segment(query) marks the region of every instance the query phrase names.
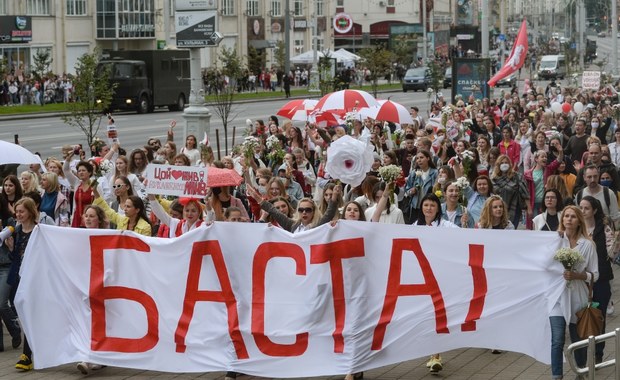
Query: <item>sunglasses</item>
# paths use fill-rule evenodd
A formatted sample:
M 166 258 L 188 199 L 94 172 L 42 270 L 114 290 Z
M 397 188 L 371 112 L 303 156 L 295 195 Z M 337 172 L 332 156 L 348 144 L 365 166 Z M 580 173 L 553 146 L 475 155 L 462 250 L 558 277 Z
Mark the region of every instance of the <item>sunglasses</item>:
M 123 187 L 124 185 L 122 184 L 118 184 L 120 185 L 113 185 L 112 188 L 114 189 L 118 189 Z
M 312 208 L 299 208 L 296 210 L 300 213 L 310 213 L 314 211 Z

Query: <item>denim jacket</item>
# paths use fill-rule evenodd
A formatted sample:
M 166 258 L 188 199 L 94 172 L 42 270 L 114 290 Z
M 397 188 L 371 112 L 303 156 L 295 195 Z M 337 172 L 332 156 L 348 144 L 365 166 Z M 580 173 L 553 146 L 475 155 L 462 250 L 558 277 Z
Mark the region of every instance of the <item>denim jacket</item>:
M 466 208 L 459 204 L 456 209 L 456 214 L 454 220 L 454 224 L 461 228 L 474 228 L 474 219 L 470 214 L 467 220 L 467 225 L 463 226 L 461 220 L 463 216 L 467 210 Z M 447 207 L 445 203 L 441 204 L 442 214 L 442 218 L 449 221 L 449 218 L 447 214 Z
M 427 193 L 431 192 L 434 185 L 437 179 L 438 174 L 438 170 L 434 168 L 429 168 L 428 176 L 424 182 L 421 176 L 416 175 L 417 169 L 412 169 L 409 174 L 406 181 L 405 190 L 405 195 L 413 188 L 418 188 L 415 194 L 411 196 L 410 208 L 415 209 L 419 209 L 421 200 Z

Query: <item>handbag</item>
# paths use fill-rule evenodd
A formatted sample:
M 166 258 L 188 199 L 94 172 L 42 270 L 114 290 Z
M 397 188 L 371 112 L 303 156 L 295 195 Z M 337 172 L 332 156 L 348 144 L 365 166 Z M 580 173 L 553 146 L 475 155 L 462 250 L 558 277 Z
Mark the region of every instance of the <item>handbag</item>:
M 593 280 L 588 283 L 589 296 L 588 294 L 588 302 L 586 306 L 580 310 L 576 312 L 577 320 L 577 333 L 581 339 L 586 339 L 590 336 L 595 336 L 600 335 L 603 329 L 604 319 L 602 311 L 592 305 L 593 287 Z

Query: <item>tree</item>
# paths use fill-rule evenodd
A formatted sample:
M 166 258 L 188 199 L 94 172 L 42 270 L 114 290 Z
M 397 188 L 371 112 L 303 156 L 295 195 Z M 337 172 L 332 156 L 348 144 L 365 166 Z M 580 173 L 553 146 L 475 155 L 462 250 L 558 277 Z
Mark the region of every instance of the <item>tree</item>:
M 248 54 L 247 58 L 248 66 L 249 70 L 256 75 L 259 75 L 262 70 L 265 66 L 266 57 L 264 51 L 265 50 L 259 51 L 254 47 L 250 45 L 248 48 Z
M 52 62 L 51 51 L 50 49 L 42 48 L 38 49 L 33 57 L 33 64 L 32 73 L 35 79 L 39 82 L 40 86 L 40 103 L 42 107 L 45 103 L 44 98 L 44 85 L 43 80 L 45 76 L 49 72 L 49 68 Z
M 318 61 L 319 85 L 320 92 L 322 96 L 332 91 L 334 88 L 335 82 L 334 84 L 335 79 L 333 73 L 333 64 L 334 62 L 329 51 L 326 51 L 324 57 L 320 57 Z
M 63 121 L 70 126 L 81 130 L 85 134 L 88 146 L 91 146 L 99 130 L 103 113 L 110 106 L 114 91 L 114 87 L 110 82 L 110 66 L 99 65 L 99 51 L 95 50 L 93 53 L 85 54 L 78 58 L 78 62 L 75 67 L 76 71 L 76 75 L 73 81 L 73 90 L 75 102 L 67 103 L 68 115 L 62 116 Z
M 284 70 L 286 61 L 286 50 L 284 41 L 280 40 L 279 40 L 276 45 L 275 53 L 274 54 L 274 58 L 279 70 Z
M 394 38 L 393 41 L 392 51 L 394 55 L 395 61 L 407 68 L 409 68 L 413 61 L 414 53 L 415 53 L 414 44 L 407 35 L 399 35 Z M 415 38 L 415 43 L 417 43 L 417 38 Z M 414 37 L 418 37 L 415 34 Z
M 228 155 L 228 126 L 231 121 L 235 119 L 237 115 L 234 111 L 234 103 L 237 80 L 244 69 L 242 60 L 236 52 L 236 47 L 231 49 L 222 46 L 218 58 L 221 68 L 207 74 L 207 85 L 211 88 L 215 89 L 208 98 L 208 104 L 221 119 L 224 131 L 224 138 L 225 154 Z M 224 83 L 224 76 L 229 77 L 229 84 Z
M 430 86 L 436 94 L 442 90 L 443 86 L 443 81 L 445 76 L 445 72 L 443 67 L 438 61 L 434 60 L 429 60 L 428 66 L 430 73 L 431 80 L 430 81 Z
M 372 87 L 373 96 L 377 97 L 378 89 L 378 79 L 387 75 L 390 74 L 392 69 L 393 53 L 385 48 L 381 45 L 378 45 L 374 47 L 362 49 L 359 54 L 364 60 L 363 64 L 370 72 L 370 79 Z

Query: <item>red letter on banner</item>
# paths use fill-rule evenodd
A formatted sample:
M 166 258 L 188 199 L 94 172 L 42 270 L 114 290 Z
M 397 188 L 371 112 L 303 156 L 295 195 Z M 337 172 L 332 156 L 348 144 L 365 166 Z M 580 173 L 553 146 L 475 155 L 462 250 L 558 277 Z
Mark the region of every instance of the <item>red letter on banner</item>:
M 355 257 L 364 257 L 364 242 L 363 238 L 357 238 L 337 241 L 325 244 L 315 245 L 311 245 L 311 264 L 317 264 L 329 262 L 331 272 L 333 299 L 335 315 L 335 329 L 333 333 L 334 343 L 334 352 L 339 353 L 344 352 L 344 339 L 342 333 L 345 324 L 346 314 L 342 260 Z
M 476 331 L 476 320 L 480 319 L 484 306 L 487 290 L 487 282 L 485 270 L 483 266 L 484 256 L 484 245 L 479 245 L 469 244 L 469 266 L 471 267 L 474 289 L 474 290 L 468 313 L 465 322 L 461 326 L 461 331 Z
M 292 258 L 296 264 L 296 275 L 306 275 L 306 266 L 304 252 L 299 246 L 289 243 L 263 243 L 258 248 L 255 254 L 252 275 L 252 333 L 258 348 L 263 353 L 270 356 L 297 356 L 301 355 L 306 351 L 308 344 L 308 332 L 297 334 L 295 343 L 291 344 L 280 344 L 272 342 L 265 334 L 264 304 L 265 298 L 265 274 L 267 265 L 270 259 L 277 257 Z
M 149 351 L 158 343 L 158 311 L 154 300 L 146 293 L 136 289 L 118 286 L 104 286 L 104 249 L 127 249 L 142 252 L 150 252 L 150 247 L 144 242 L 136 237 L 121 235 L 90 236 L 91 254 L 91 267 L 89 295 L 90 299 L 92 327 L 91 349 L 95 351 L 110 351 L 132 353 Z M 146 335 L 140 339 L 129 338 L 107 337 L 106 330 L 105 301 L 112 299 L 124 299 L 141 303 L 146 313 L 148 326 Z
M 193 244 L 183 309 L 175 334 L 176 352 L 182 353 L 186 351 L 185 338 L 194 312 L 196 301 L 203 301 L 220 302 L 225 303 L 227 309 L 229 334 L 235 348 L 236 354 L 239 359 L 248 359 L 249 356 L 240 331 L 236 299 L 234 295 L 219 243 L 216 241 L 202 241 Z M 212 258 L 221 289 L 217 291 L 209 290 L 199 290 L 198 288 L 203 259 L 205 255 L 210 255 Z
M 383 307 L 380 319 L 374 331 L 372 346 L 372 350 L 381 350 L 387 326 L 391 321 L 396 305 L 398 297 L 403 296 L 426 295 L 431 296 L 435 311 L 436 327 L 436 333 L 449 333 L 447 326 L 447 319 L 445 306 L 441 292 L 437 281 L 428 261 L 425 256 L 418 239 L 394 239 L 393 244 L 386 293 Z M 421 284 L 401 284 L 400 281 L 402 269 L 402 257 L 404 251 L 413 251 L 417 259 L 424 277 L 425 282 Z

